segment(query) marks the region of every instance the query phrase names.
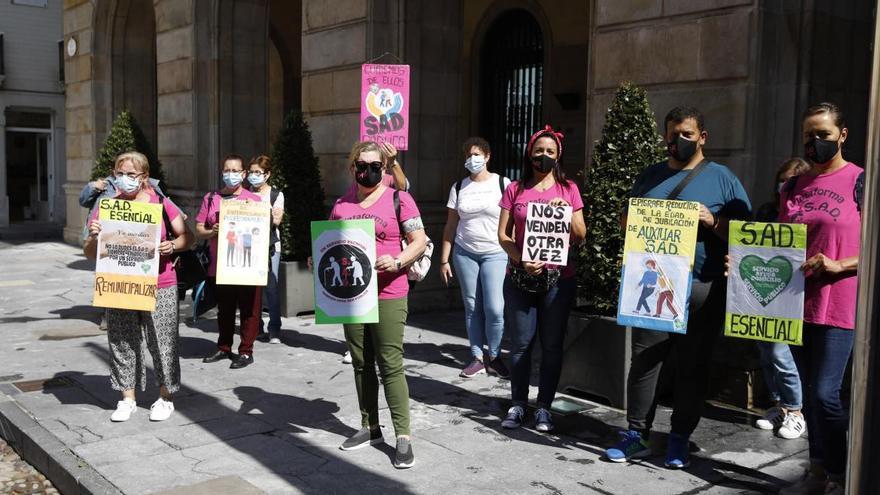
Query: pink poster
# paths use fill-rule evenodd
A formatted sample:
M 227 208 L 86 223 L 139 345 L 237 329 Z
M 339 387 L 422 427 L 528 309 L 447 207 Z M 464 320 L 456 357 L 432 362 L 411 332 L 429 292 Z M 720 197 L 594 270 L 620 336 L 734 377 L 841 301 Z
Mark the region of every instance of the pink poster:
M 408 122 L 410 78 L 410 65 L 364 64 L 362 70 L 360 141 L 389 142 L 399 150 L 408 150 Z

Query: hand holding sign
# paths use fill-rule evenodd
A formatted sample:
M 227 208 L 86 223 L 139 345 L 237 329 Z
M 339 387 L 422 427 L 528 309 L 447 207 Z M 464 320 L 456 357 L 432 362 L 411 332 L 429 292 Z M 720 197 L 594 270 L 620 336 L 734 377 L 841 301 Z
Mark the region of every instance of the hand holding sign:
M 567 265 L 573 208 L 560 198 L 556 198 L 549 204 L 530 202 L 527 206 L 526 225 L 522 257 L 522 262 L 542 262 L 541 266 L 533 267 L 538 274 L 545 263 L 561 266 Z

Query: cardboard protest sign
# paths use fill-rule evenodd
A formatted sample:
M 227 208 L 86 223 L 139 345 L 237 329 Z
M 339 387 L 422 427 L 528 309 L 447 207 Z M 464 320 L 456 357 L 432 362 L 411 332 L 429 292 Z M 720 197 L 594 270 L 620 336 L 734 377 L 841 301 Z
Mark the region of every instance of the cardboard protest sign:
M 219 214 L 220 229 L 218 239 L 216 283 L 222 285 L 266 286 L 269 267 L 270 208 L 269 202 L 228 199 L 221 202 Z
M 731 221 L 729 233 L 729 258 L 727 305 L 724 332 L 727 336 L 796 345 L 802 345 L 803 312 L 804 304 L 804 275 L 799 268 L 805 260 L 807 228 L 802 224 L 789 224 Z
M 348 323 L 378 323 L 378 291 L 377 274 L 373 269 L 376 259 L 375 226 L 373 220 L 340 220 L 336 221 L 311 221 L 311 228 L 315 292 L 315 315 L 317 324 Z
M 117 199 L 105 198 L 99 200 L 98 220 L 102 223 L 98 238 L 93 305 L 100 307 L 148 311 L 155 311 L 156 295 L 160 256 L 158 248 L 161 241 L 162 205 Z
M 522 261 L 541 262 L 562 266 L 567 265 L 570 240 L 571 224 L 573 209 L 569 206 L 553 206 L 543 203 L 530 202 L 527 206 L 526 225 L 524 236 L 523 252 L 521 256 Z
M 690 295 L 698 226 L 700 205 L 694 202 L 641 198 L 632 198 L 629 202 L 617 319 L 620 325 L 678 333 L 686 333 L 688 314 L 688 300 Z
M 408 150 L 410 65 L 364 64 L 362 68 L 361 95 L 360 141 L 389 142 L 399 150 Z

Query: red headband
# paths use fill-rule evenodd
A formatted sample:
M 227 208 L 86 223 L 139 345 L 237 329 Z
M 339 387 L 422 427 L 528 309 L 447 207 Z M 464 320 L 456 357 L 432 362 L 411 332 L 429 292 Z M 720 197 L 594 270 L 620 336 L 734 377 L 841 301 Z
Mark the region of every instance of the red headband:
M 541 137 L 551 137 L 556 143 L 558 147 L 558 156 L 562 158 L 562 140 L 564 139 L 564 135 L 560 132 L 555 131 L 549 124 L 544 126 L 544 128 L 536 132 L 530 137 L 526 151 L 527 155 L 531 156 L 531 151 L 537 139 Z

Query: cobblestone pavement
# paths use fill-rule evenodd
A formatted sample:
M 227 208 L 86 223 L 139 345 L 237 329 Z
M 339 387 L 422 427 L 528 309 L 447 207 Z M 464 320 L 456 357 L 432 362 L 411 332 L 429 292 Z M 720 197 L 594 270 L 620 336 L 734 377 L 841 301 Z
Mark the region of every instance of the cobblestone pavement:
M 4 440 L 0 439 L 0 488 L 3 494 L 25 494 L 54 495 L 59 493 L 49 480 L 26 462 L 21 459 L 18 455 Z

